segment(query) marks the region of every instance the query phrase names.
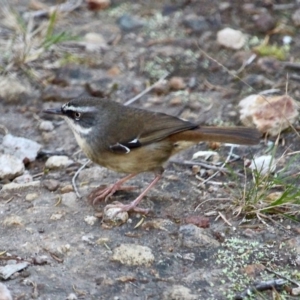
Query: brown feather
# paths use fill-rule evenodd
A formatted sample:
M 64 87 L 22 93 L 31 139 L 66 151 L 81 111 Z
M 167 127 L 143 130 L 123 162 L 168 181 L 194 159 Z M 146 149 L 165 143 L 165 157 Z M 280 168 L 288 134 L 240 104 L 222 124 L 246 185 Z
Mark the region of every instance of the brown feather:
M 257 130 L 253 128 L 241 127 L 208 127 L 202 126 L 195 129 L 183 131 L 172 135 L 169 137 L 171 141 L 175 142 L 182 141 L 190 141 L 188 142 L 194 141 L 195 143 L 203 141 L 208 142 L 212 141 L 216 142 L 237 144 L 252 145 L 258 144 L 261 134 Z

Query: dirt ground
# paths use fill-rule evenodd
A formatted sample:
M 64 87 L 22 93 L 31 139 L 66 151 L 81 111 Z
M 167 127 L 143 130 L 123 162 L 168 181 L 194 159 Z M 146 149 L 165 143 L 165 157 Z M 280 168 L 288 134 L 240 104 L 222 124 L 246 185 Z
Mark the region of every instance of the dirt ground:
M 79 175 L 76 181 L 81 197 L 77 198 L 71 185 L 72 178 L 85 159 L 66 123 L 60 119 L 43 113 L 43 109 L 60 106 L 75 97 L 85 95 L 103 97 L 123 103 L 135 96 L 167 73 L 184 82 L 183 88 L 170 90 L 163 85 L 140 98 L 132 105 L 156 111 L 161 111 L 187 119 L 210 125 L 240 125 L 238 103 L 243 97 L 269 89 L 279 89 L 282 95 L 286 92 L 295 99 L 299 98 L 299 68 L 290 68 L 283 63 L 299 61 L 300 35 L 291 18 L 297 8 L 296 1 L 190 1 L 114 1 L 106 10 L 90 11 L 84 1 L 75 11 L 56 16 L 53 34 L 66 32 L 66 41 L 52 45 L 35 58 L 41 34 L 26 42 L 33 45 L 31 60 L 24 50 L 26 31 L 18 30 L 8 18 L 7 7 L 22 15 L 43 5 L 55 5 L 59 1 L 3 1 L 0 24 L 1 82 L 9 77 L 10 98 L 0 96 L 0 123 L 13 135 L 34 140 L 43 146 L 36 160 L 26 165 L 26 169 L 37 183 L 21 188 L 4 189 L 10 183 L 7 179 L 0 181 L 0 266 L 28 262 L 28 266 L 2 281 L 12 293 L 14 299 L 123 299 L 253 299 L 295 299 L 300 296 L 291 296 L 291 291 L 300 281 L 300 229 L 298 221 L 271 214 L 267 219 L 235 214 L 236 203 L 243 197 L 244 189 L 251 189 L 251 172 L 244 178 L 244 160 L 267 153 L 275 139 L 263 140 L 259 145 L 251 147 L 236 147 L 232 150 L 238 158 L 227 165 L 232 172 L 219 174 L 209 182 L 200 184 L 215 171 L 208 168 L 199 168 L 181 162 L 190 161 L 195 152 L 209 150 L 207 145 L 202 143 L 180 154 L 168 163 L 163 178 L 142 202 L 141 206 L 152 209 L 149 215 L 130 214 L 128 221 L 119 227 L 102 222 L 101 212 L 106 203 L 100 204 L 97 212 L 87 201 L 88 194 L 100 184 L 110 184 L 123 176 L 91 163 Z M 271 56 L 258 56 L 235 76 L 231 75 L 255 52 L 250 42 L 240 51 L 221 47 L 216 40 L 217 31 L 226 27 L 237 29 L 247 34 L 250 41 L 262 41 L 267 35 L 271 44 L 282 45 L 283 36 L 292 36 L 292 42 L 283 61 Z M 300 151 L 300 138 L 291 130 L 283 133 L 275 155 L 276 160 L 284 154 Z M 271 289 L 243 298 L 235 297 L 256 282 L 285 279 L 285 285 L 279 292 Z M 152 179 L 154 174 L 142 174 L 131 180 L 138 190 L 117 193 L 112 199 L 128 204 Z M 64 169 L 50 170 L 44 167 L 48 157 L 57 153 L 66 155 L 75 162 Z M 291 162 L 289 156 L 278 164 L 277 170 L 287 167 L 287 174 L 296 174 L 290 184 L 299 185 L 299 156 Z M 224 162 L 230 151 L 230 146 L 223 145 L 216 149 L 219 162 Z M 43 132 L 39 126 L 43 120 L 51 120 L 55 129 Z M 102 35 L 102 41 L 94 36 L 89 44 L 84 38 L 89 32 Z M 32 30 L 50 19 L 45 16 L 36 19 Z

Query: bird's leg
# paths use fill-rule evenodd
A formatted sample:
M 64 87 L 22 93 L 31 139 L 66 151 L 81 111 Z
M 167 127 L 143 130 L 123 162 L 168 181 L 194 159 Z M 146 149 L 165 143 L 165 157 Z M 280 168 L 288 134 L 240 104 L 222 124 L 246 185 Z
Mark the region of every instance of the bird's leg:
M 121 190 L 132 190 L 136 188 L 137 187 L 127 186 L 122 187 L 122 183 L 123 184 L 130 179 L 136 176 L 136 174 L 130 174 L 116 182 L 116 183 L 105 188 L 98 188 L 92 192 L 91 193 L 88 197 L 89 200 L 94 207 L 98 202 L 105 200 L 106 202 L 116 191 Z
M 137 206 L 141 201 L 142 199 L 146 194 L 158 181 L 162 176 L 162 174 L 157 174 L 155 178 L 149 185 L 135 200 L 128 204 L 123 204 L 119 202 L 117 202 L 110 204 L 105 207 L 105 210 L 112 208 L 116 208 L 120 209 L 116 212 L 116 214 L 119 212 L 125 211 L 127 212 L 132 211 L 140 213 L 147 214 L 149 211 L 149 209 L 145 209 L 137 207 Z

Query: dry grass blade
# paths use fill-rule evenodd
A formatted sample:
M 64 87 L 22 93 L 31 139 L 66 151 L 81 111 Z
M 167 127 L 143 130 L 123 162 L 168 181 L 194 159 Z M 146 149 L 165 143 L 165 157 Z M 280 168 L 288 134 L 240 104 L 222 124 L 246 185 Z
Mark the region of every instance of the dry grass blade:
M 25 18 L 16 11 L 6 2 L 1 8 L 0 14 L 2 17 L 1 24 L 10 29 L 9 36 L 2 45 L 5 49 L 1 64 L 5 65 L 4 69 L 8 71 L 15 66 L 22 66 L 36 60 L 53 46 L 59 43 L 66 41 L 77 39 L 77 38 L 63 31 L 56 33 L 55 29 L 58 22 L 58 14 L 56 10 L 51 11 L 49 14 L 49 18 L 43 21 L 34 19 L 33 17 Z

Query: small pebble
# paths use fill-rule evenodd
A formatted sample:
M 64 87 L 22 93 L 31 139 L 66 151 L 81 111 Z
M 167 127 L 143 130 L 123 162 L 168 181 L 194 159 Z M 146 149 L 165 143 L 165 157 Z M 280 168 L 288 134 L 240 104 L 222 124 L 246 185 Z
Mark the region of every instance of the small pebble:
M 189 15 L 183 20 L 183 24 L 194 32 L 196 33 L 200 33 L 208 31 L 210 27 L 210 25 L 206 20 L 206 18 L 202 16 L 193 15 Z
M 297 296 L 300 295 L 300 287 L 295 287 L 297 288 L 293 288 L 291 292 L 291 293 L 293 296 Z
M 186 86 L 186 85 L 182 77 L 172 77 L 171 79 L 170 77 L 169 84 L 170 88 L 174 90 L 181 90 L 185 88 Z
M 192 168 L 192 173 L 195 175 L 199 173 L 201 168 L 201 167 L 197 165 L 193 165 Z
M 107 9 L 111 4 L 111 0 L 86 0 L 87 6 L 89 10 L 96 11 Z M 77 297 L 76 298 L 77 300 Z
M 197 83 L 197 78 L 195 77 L 191 77 L 190 79 L 189 77 L 188 86 L 191 90 L 192 89 L 196 87 Z
M 260 32 L 265 33 L 271 30 L 275 27 L 276 23 L 274 18 L 267 12 L 265 12 L 255 17 L 255 29 L 256 29 Z
M 115 226 L 118 226 L 122 224 L 126 223 L 129 217 L 128 213 L 125 211 L 120 211 L 120 209 L 116 207 L 106 208 L 105 206 L 104 210 L 103 221 L 107 224 Z
M 125 31 L 131 31 L 135 30 L 144 26 L 145 22 L 144 22 L 141 20 L 128 14 L 125 14 L 119 18 L 117 22 L 120 28 Z
M 64 168 L 70 166 L 73 162 L 74 161 L 68 158 L 70 157 L 66 156 L 63 156 L 56 155 L 49 157 L 45 164 L 45 167 L 49 169 L 53 169 Z
M 47 180 L 44 180 L 43 182 L 43 186 L 50 191 L 56 191 L 58 188 L 60 184 L 61 183 L 57 180 L 51 179 Z
M 50 220 L 60 220 L 64 215 L 64 213 L 63 213 L 57 212 L 59 213 L 55 213 L 51 215 Z
M 28 201 L 32 201 L 38 198 L 38 194 L 36 193 L 30 193 L 26 195 L 25 200 Z
M 45 131 L 49 132 L 54 130 L 54 126 L 52 122 L 50 121 L 42 121 L 39 126 L 39 130 L 44 131 Z
M 61 193 L 64 193 L 62 194 L 70 192 L 74 190 L 72 185 L 68 184 L 70 185 L 66 185 L 64 186 L 60 189 Z
M 169 103 L 170 105 L 175 106 L 182 105 L 182 101 L 183 102 L 181 98 L 179 97 L 175 97 L 171 99 Z
M 164 80 L 164 81 L 156 83 L 153 88 L 153 92 L 157 94 L 157 95 L 161 95 L 166 94 L 169 92 L 169 86 L 166 80 Z M 160 102 L 162 102 L 161 99 Z
M 246 37 L 241 31 L 232 29 L 233 28 L 224 28 L 217 33 L 217 42 L 221 45 L 227 48 L 235 49 L 236 50 L 240 49 L 245 45 L 246 41 Z

